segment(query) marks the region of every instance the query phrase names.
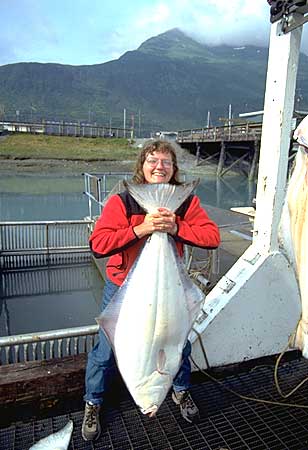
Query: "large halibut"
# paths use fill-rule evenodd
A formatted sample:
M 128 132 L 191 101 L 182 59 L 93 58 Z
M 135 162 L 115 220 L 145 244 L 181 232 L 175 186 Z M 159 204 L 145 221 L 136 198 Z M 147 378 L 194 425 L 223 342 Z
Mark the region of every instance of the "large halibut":
M 125 281 L 110 303 L 97 320 L 111 342 L 121 374 L 135 402 L 145 414 L 155 413 L 165 398 L 180 367 L 183 347 L 204 300 L 204 294 L 190 279 L 175 247 L 174 240 L 166 233 L 154 232 L 147 240 L 140 254 Z M 175 212 L 195 188 L 196 182 L 178 186 L 167 184 L 146 184 L 142 185 L 126 184 L 126 188 L 138 203 L 149 213 L 156 212 L 158 207 L 165 207 Z

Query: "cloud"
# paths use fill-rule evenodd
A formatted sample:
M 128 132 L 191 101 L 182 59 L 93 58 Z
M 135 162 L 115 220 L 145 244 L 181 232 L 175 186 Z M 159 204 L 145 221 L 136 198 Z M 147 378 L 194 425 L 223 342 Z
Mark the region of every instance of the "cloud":
M 103 2 L 99 0 L 59 0 L 1 0 L 0 53 L 0 64 L 24 61 L 53 62 L 76 65 L 101 63 L 118 58 L 127 51 L 137 49 L 145 40 L 176 27 L 200 42 L 209 45 L 218 45 L 223 44 L 240 46 L 249 44 L 268 47 L 270 27 L 269 6 L 265 0 L 134 0 L 133 6 L 126 0 L 115 0 L 111 2 Z M 302 50 L 308 54 L 308 30 L 304 30 L 302 41 Z
M 269 43 L 270 31 L 270 8 L 266 0 L 167 0 L 154 2 L 138 10 L 133 17 L 130 17 L 119 35 L 124 44 L 129 29 L 134 31 L 130 44 L 131 49 L 138 47 L 144 40 L 173 28 L 177 27 L 196 40 L 207 45 L 252 45 L 268 47 Z M 308 40 L 304 37 L 308 35 L 308 30 L 304 29 L 301 50 L 308 54 Z
M 149 34 L 149 29 L 153 32 L 159 33 L 171 28 L 177 27 L 181 29 L 191 36 L 206 44 L 211 45 L 227 44 L 236 45 L 252 44 L 268 46 L 270 24 L 269 19 L 269 5 L 263 0 L 206 0 L 168 0 L 170 1 L 160 2 L 143 9 L 136 18 L 132 25 L 139 37 L 143 37 Z

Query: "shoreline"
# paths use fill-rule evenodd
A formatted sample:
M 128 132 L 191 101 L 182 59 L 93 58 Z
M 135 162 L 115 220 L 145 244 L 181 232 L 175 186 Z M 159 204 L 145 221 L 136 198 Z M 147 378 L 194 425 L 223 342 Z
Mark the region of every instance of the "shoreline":
M 0 174 L 4 176 L 17 175 L 33 176 L 37 175 L 48 176 L 56 175 L 63 176 L 67 175 L 74 176 L 80 175 L 86 172 L 95 174 L 99 174 L 105 172 L 132 172 L 134 169 L 135 161 L 129 160 L 124 161 L 100 160 L 91 161 L 83 160 L 53 159 L 31 159 L 33 158 L 19 159 L 0 159 Z M 179 163 L 180 170 L 197 176 L 216 175 L 216 165 L 210 164 L 200 166 L 196 166 L 192 160 L 181 160 Z
M 60 175 L 79 175 L 85 172 L 97 173 L 113 171 L 132 171 L 134 166 L 134 161 L 110 161 L 98 160 L 94 161 L 80 160 L 54 159 L 32 159 L 0 159 L 0 173 L 3 175 L 13 175 L 11 173 L 23 175 L 36 175 L 34 174 L 47 175 L 55 174 Z

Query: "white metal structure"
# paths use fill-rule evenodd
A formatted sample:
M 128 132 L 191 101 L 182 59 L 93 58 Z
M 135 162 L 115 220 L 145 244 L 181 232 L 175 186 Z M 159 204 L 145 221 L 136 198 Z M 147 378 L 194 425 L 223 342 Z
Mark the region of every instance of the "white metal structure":
M 281 22 L 271 24 L 271 30 L 261 146 L 257 192 L 255 225 L 252 245 L 209 293 L 203 311 L 191 334 L 193 345 L 193 357 L 200 367 L 225 365 L 279 353 L 286 347 L 289 338 L 295 330 L 301 313 L 300 293 L 294 271 L 279 247 L 278 240 L 279 223 L 285 193 L 289 146 L 302 25 L 286 34 L 281 34 Z

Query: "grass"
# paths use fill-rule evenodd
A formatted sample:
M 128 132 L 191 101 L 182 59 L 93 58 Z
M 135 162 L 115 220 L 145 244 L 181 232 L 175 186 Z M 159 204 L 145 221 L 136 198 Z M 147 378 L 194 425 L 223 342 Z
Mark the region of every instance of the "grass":
M 72 160 L 95 161 L 99 160 L 104 161 L 116 161 L 135 160 L 139 150 L 131 145 L 127 139 L 121 138 L 90 138 L 66 137 L 41 135 L 19 134 L 12 134 L 0 140 L 0 159 L 63 159 Z

